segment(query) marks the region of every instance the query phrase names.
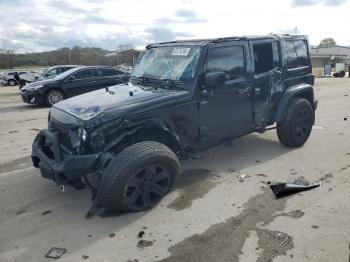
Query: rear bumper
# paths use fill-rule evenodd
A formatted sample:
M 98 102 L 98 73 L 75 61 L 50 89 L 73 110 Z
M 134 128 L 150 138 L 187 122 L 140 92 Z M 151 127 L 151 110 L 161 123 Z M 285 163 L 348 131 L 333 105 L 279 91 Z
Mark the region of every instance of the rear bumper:
M 46 129 L 45 129 L 40 131 L 40 132 L 35 139 L 32 146 L 32 158 L 33 166 L 40 169 L 42 177 L 52 180 L 58 185 L 66 185 L 75 180 L 83 176 L 96 171 L 96 167 L 100 154 L 80 155 L 76 155 L 68 154 L 60 145 L 56 134 Z

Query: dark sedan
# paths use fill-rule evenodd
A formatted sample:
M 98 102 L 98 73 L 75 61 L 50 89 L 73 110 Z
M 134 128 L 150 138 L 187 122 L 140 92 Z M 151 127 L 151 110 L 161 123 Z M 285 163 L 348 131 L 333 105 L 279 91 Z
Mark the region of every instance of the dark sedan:
M 110 86 L 111 86 L 129 81 L 129 74 L 110 67 L 96 66 L 85 66 L 71 69 L 59 75 L 52 79 L 40 81 L 29 84 L 22 88 L 21 95 L 24 102 L 31 104 L 38 104 L 50 106 L 67 98 Z

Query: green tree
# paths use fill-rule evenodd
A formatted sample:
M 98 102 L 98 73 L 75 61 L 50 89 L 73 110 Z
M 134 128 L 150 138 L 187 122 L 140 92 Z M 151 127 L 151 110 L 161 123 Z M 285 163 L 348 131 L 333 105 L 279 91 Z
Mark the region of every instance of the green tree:
M 336 41 L 332 38 L 325 38 L 321 40 L 319 46 L 320 47 L 327 47 L 336 45 Z

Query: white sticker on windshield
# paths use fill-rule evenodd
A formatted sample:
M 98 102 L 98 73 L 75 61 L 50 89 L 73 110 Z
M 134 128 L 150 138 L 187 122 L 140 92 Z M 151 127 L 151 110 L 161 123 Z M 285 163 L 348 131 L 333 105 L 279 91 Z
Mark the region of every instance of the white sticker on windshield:
M 172 52 L 172 55 L 175 56 L 187 56 L 190 50 L 190 48 L 183 48 L 175 47 Z

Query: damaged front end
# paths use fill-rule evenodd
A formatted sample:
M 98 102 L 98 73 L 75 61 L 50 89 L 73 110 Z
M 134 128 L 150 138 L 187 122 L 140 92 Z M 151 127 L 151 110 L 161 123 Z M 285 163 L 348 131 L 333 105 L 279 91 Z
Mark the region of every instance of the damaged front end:
M 76 188 L 84 187 L 80 178 L 96 171 L 101 153 L 94 150 L 88 142 L 89 138 L 89 134 L 84 125 L 83 121 L 58 109 L 52 108 L 49 118 L 48 129 L 41 130 L 33 142 L 32 151 L 32 159 L 34 167 L 39 168 L 41 172 L 42 177 L 52 180 L 58 185 L 70 185 Z

